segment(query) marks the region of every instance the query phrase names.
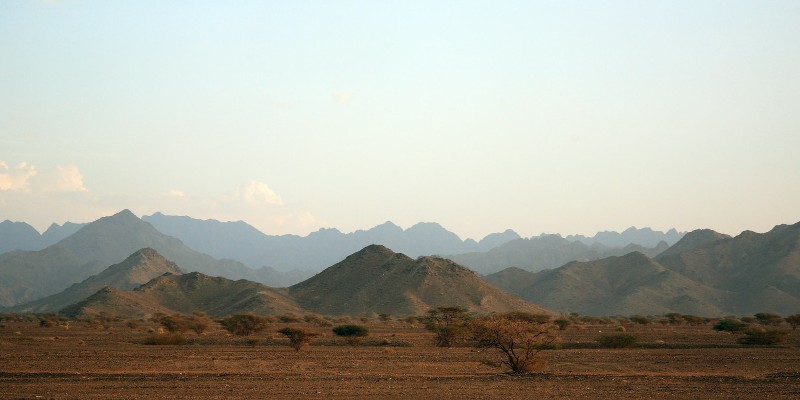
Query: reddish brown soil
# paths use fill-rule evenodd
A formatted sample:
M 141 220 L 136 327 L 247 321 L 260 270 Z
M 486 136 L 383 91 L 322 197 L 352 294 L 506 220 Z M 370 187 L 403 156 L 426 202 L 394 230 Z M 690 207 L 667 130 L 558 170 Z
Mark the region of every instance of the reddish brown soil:
M 364 398 L 511 399 L 550 398 L 597 399 L 659 399 L 682 398 L 707 399 L 800 399 L 800 332 L 795 332 L 779 347 L 745 347 L 736 345 L 736 336 L 713 331 L 710 326 L 646 327 L 630 329 L 648 346 L 661 348 L 611 349 L 579 348 L 545 351 L 546 364 L 540 372 L 520 376 L 509 374 L 495 364 L 500 358 L 494 350 L 476 350 L 468 347 L 438 348 L 431 345 L 429 334 L 420 328 L 411 328 L 398 322 L 386 325 L 378 322 L 370 323 L 371 334 L 367 341 L 401 343 L 406 347 L 366 344 L 354 347 L 344 345 L 330 333 L 317 339 L 311 346 L 295 353 L 278 334 L 261 334 L 254 340 L 231 337 L 218 329 L 204 335 L 186 334 L 193 344 L 178 346 L 142 345 L 148 326 L 128 327 L 123 323 L 99 328 L 74 324 L 68 329 L 61 327 L 40 327 L 35 323 L 8 322 L 0 326 L 0 398 L 55 399 L 240 398 L 310 398 L 341 399 Z M 593 343 L 596 336 L 613 330 L 612 326 L 573 327 L 562 333 L 564 343 Z M 273 324 L 271 333 L 284 325 Z M 314 328 L 324 334 L 329 328 Z

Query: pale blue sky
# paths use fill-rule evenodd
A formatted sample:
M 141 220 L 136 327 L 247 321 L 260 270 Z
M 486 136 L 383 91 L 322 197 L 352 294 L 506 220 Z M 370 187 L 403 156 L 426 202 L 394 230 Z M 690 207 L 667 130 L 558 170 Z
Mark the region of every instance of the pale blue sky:
M 419 221 L 437 221 L 465 239 L 511 228 L 526 236 L 547 232 L 590 234 L 634 226 L 686 230 L 705 227 L 732 234 L 800 221 L 800 3 L 796 1 L 482 1 L 332 1 L 232 2 L 94 1 L 0 1 L 0 219 L 24 220 L 43 230 L 50 222 L 86 222 L 127 207 L 139 215 L 159 212 L 225 220 L 244 220 L 270 234 L 305 233 L 329 226 L 348 232 L 391 220 L 405 228 Z

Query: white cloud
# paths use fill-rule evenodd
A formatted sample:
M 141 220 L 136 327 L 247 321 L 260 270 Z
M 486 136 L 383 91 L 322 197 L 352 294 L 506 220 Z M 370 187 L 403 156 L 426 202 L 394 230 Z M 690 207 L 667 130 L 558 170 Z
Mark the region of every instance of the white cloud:
M 351 102 L 353 100 L 353 96 L 351 94 L 347 93 L 335 93 L 334 96 L 335 101 L 343 104 Z
M 176 189 L 172 189 L 167 192 L 167 195 L 171 197 L 182 198 L 186 197 L 186 195 L 184 191 Z
M 66 166 L 57 166 L 54 181 L 55 182 L 46 189 L 53 191 L 66 192 L 83 192 L 87 190 L 83 182 L 83 176 L 78 167 L 74 165 L 68 165 Z
M 265 183 L 253 180 L 239 190 L 240 199 L 241 198 L 250 203 L 257 204 L 261 204 L 284 205 L 282 198 L 277 194 Z
M 29 188 L 29 179 L 37 174 L 36 167 L 25 162 L 21 162 L 12 168 L 9 168 L 6 162 L 0 160 L 0 190 L 21 191 L 27 191 Z

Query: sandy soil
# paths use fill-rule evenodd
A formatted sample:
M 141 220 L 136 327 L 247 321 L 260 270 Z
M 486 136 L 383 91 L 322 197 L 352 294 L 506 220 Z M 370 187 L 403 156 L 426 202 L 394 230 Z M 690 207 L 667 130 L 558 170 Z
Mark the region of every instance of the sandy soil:
M 315 328 L 324 335 L 298 353 L 291 349 L 277 333 L 260 334 L 253 340 L 231 337 L 220 330 L 199 336 L 186 334 L 195 343 L 181 346 L 142 345 L 148 326 L 130 328 L 123 324 L 101 327 L 41 327 L 32 322 L 0 325 L 0 399 L 133 399 L 314 398 L 337 399 L 368 398 L 504 399 L 557 398 L 588 399 L 661 399 L 684 398 L 709 399 L 800 399 L 800 333 L 796 332 L 780 347 L 737 347 L 734 336 L 712 331 L 710 327 L 653 327 L 634 330 L 641 341 L 657 348 L 615 349 L 577 348 L 546 351 L 546 364 L 539 373 L 520 376 L 509 374 L 495 364 L 501 357 L 493 350 L 478 350 L 467 347 L 438 348 L 431 345 L 429 334 L 420 328 L 412 328 L 398 322 L 392 324 L 372 323 L 369 341 L 401 343 L 406 346 L 369 345 L 347 346 L 320 327 Z M 563 335 L 564 343 L 591 343 L 606 327 L 570 327 Z M 285 325 L 275 324 L 270 333 Z

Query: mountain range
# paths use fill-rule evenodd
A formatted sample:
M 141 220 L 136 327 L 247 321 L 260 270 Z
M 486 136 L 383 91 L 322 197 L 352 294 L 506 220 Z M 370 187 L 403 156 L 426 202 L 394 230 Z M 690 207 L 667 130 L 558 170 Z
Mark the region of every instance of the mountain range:
M 61 292 L 27 303 L 22 306 L 11 308 L 15 311 L 26 312 L 57 312 L 66 306 L 74 304 L 84 300 L 105 287 L 111 287 L 122 290 L 133 290 L 155 278 L 164 274 L 182 274 L 183 272 L 175 263 L 167 260 L 152 248 L 144 248 L 134 253 L 121 262 L 110 266 L 98 274 L 90 276 L 81 282 L 72 285 Z
M 405 230 L 389 221 L 368 230 L 360 230 L 350 233 L 344 233 L 332 228 L 322 229 L 307 236 L 287 235 L 273 236 L 264 234 L 245 222 L 222 222 L 214 220 L 202 220 L 184 216 L 168 216 L 157 212 L 148 216 L 143 216 L 142 220 L 148 222 L 161 232 L 180 239 L 191 248 L 200 249 L 213 257 L 235 259 L 251 267 L 269 266 L 281 271 L 294 269 L 319 271 L 341 260 L 348 255 L 370 244 L 381 244 L 413 257 L 438 254 L 451 254 L 486 251 L 508 241 L 520 238 L 518 234 L 511 230 L 488 235 L 479 242 L 471 239 L 463 240 L 437 223 L 418 223 Z
M 668 244 L 663 240 L 652 248 L 648 248 L 637 244 L 629 244 L 624 247 L 614 248 L 598 243 L 587 245 L 581 242 L 568 240 L 558 235 L 543 235 L 536 237 L 515 239 L 483 253 L 471 253 L 448 256 L 454 261 L 482 274 L 490 274 L 512 266 L 532 272 L 559 267 L 571 261 L 591 261 L 613 256 L 618 256 L 637 251 L 652 257 L 668 249 Z
M 150 248 L 141 249 L 120 262 L 55 295 L 14 307 L 9 311 L 24 312 L 60 312 L 69 316 L 85 314 L 102 314 L 132 318 L 143 318 L 158 314 L 204 312 L 214 317 L 245 313 L 264 315 L 316 312 L 331 315 L 360 315 L 378 313 L 397 315 L 420 315 L 438 306 L 458 306 L 479 313 L 513 311 L 548 312 L 488 284 L 471 271 L 448 260 L 432 257 L 421 257 L 415 260 L 378 245 L 371 245 L 351 255 L 312 278 L 288 289 L 277 289 L 244 279 L 235 281 L 194 272 L 184 274 L 179 267 Z
M 213 277 L 197 272 L 177 275 L 168 273 L 157 277 L 136 289 L 127 291 L 110 286 L 105 287 L 82 301 L 63 308 L 60 312 L 69 316 L 104 313 L 108 315 L 143 318 L 158 313 L 165 314 L 203 312 L 213 317 L 221 317 L 237 314 L 278 315 L 286 313 L 302 313 L 306 312 L 288 296 L 285 289 L 275 289 L 262 284 L 246 280 L 235 281 L 221 277 Z
M 758 312 L 771 312 L 783 315 L 796 313 L 800 308 L 800 222 L 793 225 L 780 225 L 763 234 L 747 231 L 733 238 L 710 230 L 697 230 L 686 235 L 677 243 L 653 258 L 638 252 L 586 262 L 572 262 L 555 269 L 531 272 L 516 268 L 510 268 L 485 277 L 488 282 L 518 295 L 524 299 L 555 311 L 567 311 L 595 315 L 661 314 L 671 312 L 709 316 L 733 315 L 751 315 Z
M 446 258 L 426 255 L 413 258 L 380 245 L 368 245 L 344 257 L 312 278 L 309 272 L 280 272 L 268 267 L 254 269 L 232 259 L 218 259 L 197 251 L 125 210 L 82 226 L 74 233 L 39 251 L 14 250 L 0 255 L 0 306 L 25 311 L 52 311 L 70 304 L 81 304 L 71 312 L 122 309 L 135 313 L 139 308 L 156 312 L 188 310 L 196 306 L 216 315 L 235 310 L 269 313 L 304 311 L 337 314 L 389 313 L 398 315 L 419 313 L 441 305 L 456 305 L 485 312 L 524 309 L 534 311 L 576 312 L 593 315 L 661 314 L 669 312 L 710 316 L 772 312 L 784 315 L 800 312 L 800 223 L 777 226 L 767 233 L 743 232 L 734 238 L 708 229 L 690 232 L 670 247 L 665 241 L 650 249 L 636 244 L 614 249 L 599 243 L 590 245 L 553 235 L 513 239 L 483 253 L 475 252 Z M 472 263 L 477 270 L 515 265 L 482 278 L 465 267 Z M 336 236 L 338 231 L 326 230 L 317 234 Z M 386 233 L 398 230 L 383 224 Z M 218 300 L 204 296 L 214 292 Z
M 274 286 L 287 286 L 286 280 L 297 282 L 312 274 L 305 272 L 282 273 L 268 267 L 252 269 L 235 260 L 219 260 L 191 249 L 177 239 L 163 234 L 126 209 L 112 216 L 105 217 L 84 226 L 72 235 L 42 250 L 36 251 L 12 251 L 0 255 L 0 306 L 11 306 L 39 299 L 59 292 L 72 285 L 100 272 L 108 266 L 125 258 L 139 249 L 147 247 L 153 248 L 188 271 L 197 271 L 216 276 L 224 276 L 230 279 L 246 279 Z
M 590 260 L 637 250 L 648 254 L 665 248 L 664 242 L 671 244 L 682 235 L 673 229 L 665 233 L 646 228 L 630 228 L 621 233 L 601 232 L 591 238 L 580 236 L 570 236 L 555 243 L 554 234 L 524 239 L 511 229 L 488 235 L 478 242 L 471 239 L 463 240 L 437 223 L 419 223 L 405 230 L 390 222 L 365 230 L 343 233 L 335 229 L 322 229 L 307 236 L 287 235 L 273 236 L 265 234 L 243 221 L 229 222 L 196 219 L 186 216 L 169 216 L 158 212 L 141 218 L 162 233 L 180 240 L 188 247 L 218 259 L 232 259 L 252 268 L 269 267 L 287 274 L 286 278 L 271 277 L 273 284 L 277 280 L 287 285 L 298 282 L 311 274 L 293 270 L 319 271 L 370 244 L 380 244 L 413 257 L 429 255 L 450 255 L 461 263 L 484 274 L 491 273 L 510 266 L 515 266 L 534 271 L 544 268 L 553 268 L 573 260 Z M 0 222 L 0 254 L 13 250 L 41 250 L 76 232 L 86 224 L 66 223 L 62 225 L 53 224 L 41 235 L 31 226 L 23 222 Z M 505 244 L 509 246 L 489 254 L 482 254 Z M 577 240 L 586 245 L 567 248 Z
M 588 237 L 581 235 L 572 235 L 566 236 L 566 240 L 580 242 L 587 245 L 600 244 L 607 247 L 616 248 L 623 247 L 632 244 L 637 244 L 643 247 L 657 247 L 663 240 L 669 247 L 678 242 L 685 234 L 685 232 L 679 232 L 673 228 L 665 232 L 655 231 L 648 227 L 642 228 L 630 227 L 622 232 L 605 231 L 599 232 L 592 237 Z

